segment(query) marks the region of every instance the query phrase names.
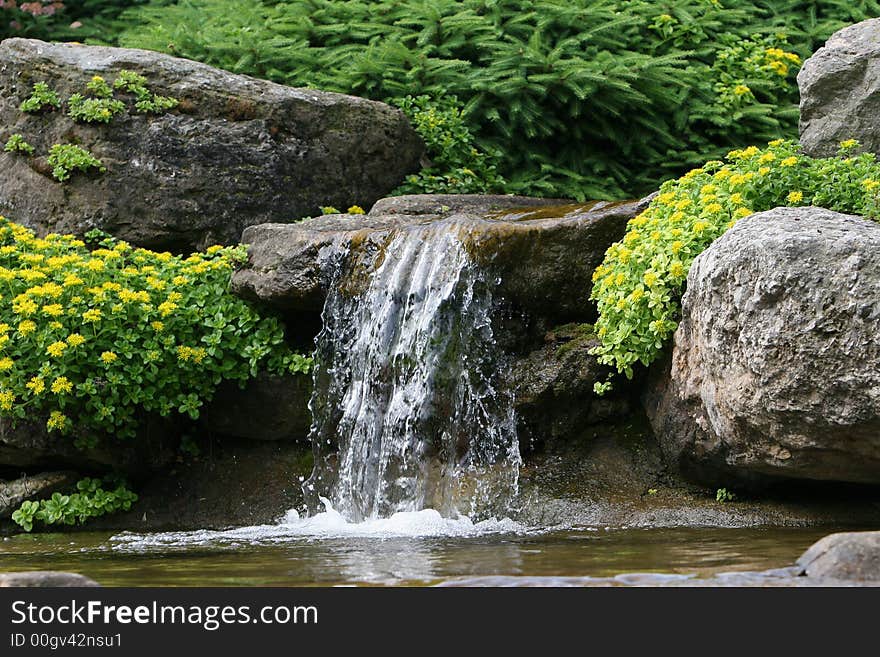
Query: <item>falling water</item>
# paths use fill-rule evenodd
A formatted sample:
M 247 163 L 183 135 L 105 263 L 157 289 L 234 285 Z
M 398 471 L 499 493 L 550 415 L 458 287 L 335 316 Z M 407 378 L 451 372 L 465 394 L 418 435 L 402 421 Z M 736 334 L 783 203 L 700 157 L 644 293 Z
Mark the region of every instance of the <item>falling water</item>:
M 459 238 L 461 226 L 448 223 L 402 229 L 377 255 L 374 270 L 363 289 L 354 293 L 338 276 L 324 307 L 324 327 L 317 339 L 316 389 L 312 402 L 315 469 L 304 489 L 312 511 L 320 510 L 318 499 L 325 498 L 349 521 L 356 522 L 431 508 L 450 518 L 461 514 L 478 519 L 506 513 L 516 491 L 520 457 L 511 402 L 492 382 L 498 367 L 491 324 L 492 286 L 470 260 Z

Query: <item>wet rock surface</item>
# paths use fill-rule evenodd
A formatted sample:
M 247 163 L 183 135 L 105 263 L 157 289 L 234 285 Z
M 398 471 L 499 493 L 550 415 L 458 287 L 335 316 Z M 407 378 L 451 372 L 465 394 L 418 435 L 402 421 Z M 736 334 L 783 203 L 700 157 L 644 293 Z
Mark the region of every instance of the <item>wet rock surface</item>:
M 368 215 L 327 215 L 289 225 L 265 224 L 246 229 L 242 241 L 249 245 L 249 264 L 233 276 L 233 293 L 267 305 L 284 313 L 320 313 L 330 282 L 335 253 L 348 252 L 348 282 L 353 291 L 367 278 L 376 260 L 398 232 L 410 227 L 444 223 L 457 233 L 475 262 L 486 270 L 487 276 L 499 278 L 498 295 L 516 309 L 557 323 L 569 320 L 590 320 L 596 313 L 589 299 L 592 272 L 601 261 L 608 246 L 623 236 L 627 222 L 645 206 L 644 202 L 611 203 L 599 202 L 583 205 L 546 206 L 544 201 L 514 197 L 471 197 L 459 201 L 443 196 L 413 196 L 380 201 Z
M 186 251 L 212 243 L 238 243 L 243 227 L 273 221 L 287 222 L 314 214 L 321 205 L 368 205 L 397 187 L 407 174 L 418 170 L 423 144 L 401 112 L 386 105 L 349 96 L 289 87 L 234 74 L 188 60 L 148 51 L 41 42 L 19 38 L 5 40 L 0 47 L 0 139 L 20 132 L 38 150 L 32 158 L 0 152 L 0 165 L 6 173 L 0 181 L 0 214 L 39 230 L 82 234 L 95 227 L 141 246 Z M 23 114 L 18 108 L 36 82 L 46 82 L 65 101 L 72 93 L 84 93 L 86 83 L 97 73 L 112 83 L 120 70 L 131 70 L 146 76 L 150 90 L 180 100 L 178 107 L 160 116 L 123 112 L 107 124 L 74 124 L 63 109 L 39 114 Z M 50 177 L 45 155 L 54 143 L 78 143 L 103 162 L 108 171 L 98 175 L 76 175 L 63 185 Z
M 880 226 L 865 219 L 814 208 L 781 208 L 746 217 L 700 255 L 690 270 L 679 328 L 676 332 L 669 376 L 662 376 L 647 405 L 654 429 L 670 462 L 699 481 L 717 485 L 774 478 L 880 483 L 880 341 L 876 329 L 880 314 Z

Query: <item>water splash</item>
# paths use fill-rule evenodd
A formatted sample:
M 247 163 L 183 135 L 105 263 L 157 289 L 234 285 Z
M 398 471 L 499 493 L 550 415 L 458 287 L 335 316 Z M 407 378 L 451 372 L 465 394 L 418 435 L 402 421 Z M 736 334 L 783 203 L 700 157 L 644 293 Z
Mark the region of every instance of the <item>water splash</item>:
M 493 385 L 497 365 L 491 321 L 492 285 L 471 261 L 459 237 L 464 228 L 452 222 L 403 228 L 376 254 L 373 272 L 357 292 L 343 265 L 326 302 L 323 329 L 316 341 L 315 393 L 311 405 L 314 421 L 311 436 L 315 452 L 315 470 L 303 490 L 312 513 L 320 511 L 319 496 L 327 496 L 344 519 L 356 522 L 433 508 L 446 517 L 464 515 L 477 520 L 506 514 L 516 493 L 520 459 L 512 402 Z
M 302 518 L 295 510 L 291 510 L 275 524 L 253 526 L 224 530 L 203 530 L 142 534 L 131 532 L 120 533 L 111 538 L 112 549 L 118 551 L 141 552 L 156 548 L 227 547 L 285 544 L 301 539 L 309 541 L 356 538 L 375 539 L 408 538 L 473 538 L 494 535 L 514 535 L 537 534 L 547 530 L 527 527 L 509 519 L 488 519 L 476 522 L 465 516 L 447 519 L 432 509 L 396 513 L 387 518 L 371 519 L 356 523 L 347 521 L 326 498 L 320 498 L 325 510 L 314 515 Z

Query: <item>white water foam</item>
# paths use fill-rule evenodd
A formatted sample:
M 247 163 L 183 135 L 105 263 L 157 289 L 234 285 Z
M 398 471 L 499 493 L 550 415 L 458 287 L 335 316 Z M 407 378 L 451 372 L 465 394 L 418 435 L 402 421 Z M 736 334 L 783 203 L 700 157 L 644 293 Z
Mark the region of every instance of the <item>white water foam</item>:
M 376 518 L 357 523 L 349 522 L 331 506 L 327 499 L 321 498 L 326 511 L 302 518 L 296 510 L 289 510 L 278 524 L 253 526 L 226 530 L 201 530 L 185 532 L 167 532 L 143 534 L 126 532 L 113 536 L 110 540 L 115 550 L 140 552 L 152 548 L 180 548 L 198 546 L 230 546 L 289 543 L 300 540 L 311 541 L 342 539 L 447 538 L 472 538 L 490 535 L 528 534 L 536 531 L 507 518 L 486 520 L 475 522 L 465 516 L 454 518 L 443 517 L 438 511 L 431 509 L 396 513 L 387 518 Z

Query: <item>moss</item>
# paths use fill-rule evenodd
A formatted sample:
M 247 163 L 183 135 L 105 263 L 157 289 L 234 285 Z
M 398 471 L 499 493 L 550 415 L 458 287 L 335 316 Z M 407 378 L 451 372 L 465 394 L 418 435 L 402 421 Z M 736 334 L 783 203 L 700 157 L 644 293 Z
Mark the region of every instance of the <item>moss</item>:
M 597 337 L 593 325 L 586 323 L 571 323 L 554 328 L 551 332 L 555 340 L 565 340 L 557 349 L 556 356 L 560 358 L 573 351 L 593 346 L 586 344 L 597 341 Z

